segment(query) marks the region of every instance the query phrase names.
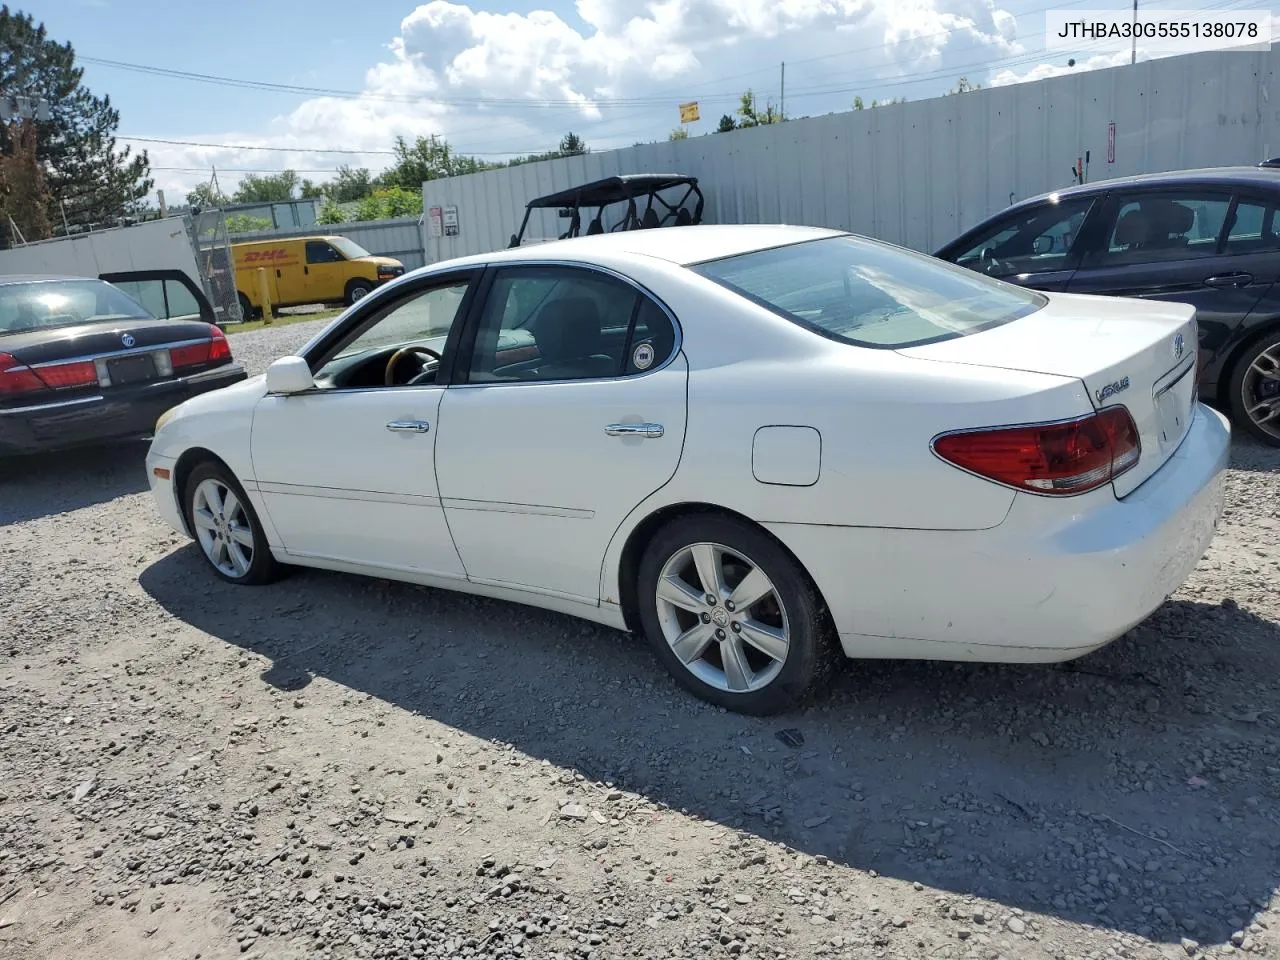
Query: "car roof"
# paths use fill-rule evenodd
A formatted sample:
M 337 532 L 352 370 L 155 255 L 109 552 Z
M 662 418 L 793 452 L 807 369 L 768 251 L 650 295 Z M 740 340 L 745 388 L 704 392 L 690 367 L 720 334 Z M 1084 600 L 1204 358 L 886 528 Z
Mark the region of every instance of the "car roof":
M 98 278 L 85 276 L 53 274 L 12 274 L 0 276 L 0 285 L 22 283 L 54 281 L 82 281 L 105 282 Z
M 1051 197 L 1066 198 L 1074 196 L 1086 196 L 1114 189 L 1135 186 L 1236 185 L 1248 185 L 1280 190 L 1280 169 L 1266 167 L 1237 165 L 1167 171 L 1112 178 L 1074 185 L 1046 192 L 1019 202 L 1014 207 L 1039 202 Z
M 776 224 L 750 224 L 746 225 L 694 225 L 666 227 L 589 235 L 467 256 L 431 264 L 431 269 L 443 266 L 465 266 L 493 263 L 569 260 L 589 263 L 601 257 L 635 255 L 664 260 L 682 266 L 765 249 L 829 237 L 845 235 L 846 231 L 825 228 Z
M 527 208 L 547 208 L 576 205 L 585 206 L 596 206 L 608 204 L 656 192 L 678 185 L 697 185 L 697 178 L 682 174 L 630 174 L 605 178 L 579 185 L 536 198 L 528 202 Z

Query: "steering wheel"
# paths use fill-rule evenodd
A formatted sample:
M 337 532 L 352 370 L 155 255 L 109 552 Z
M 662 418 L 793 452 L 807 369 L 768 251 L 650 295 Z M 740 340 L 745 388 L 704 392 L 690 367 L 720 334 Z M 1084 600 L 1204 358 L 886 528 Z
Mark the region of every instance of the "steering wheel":
M 984 247 L 981 252 L 980 257 L 980 263 L 984 272 L 990 275 L 994 271 L 1003 270 L 1003 264 L 993 255 L 990 247 Z
M 389 359 L 386 366 L 384 379 L 387 386 L 395 385 L 394 376 L 396 367 L 400 360 L 410 354 L 421 355 L 433 359 L 438 363 L 442 362 L 441 354 L 429 348 L 419 345 L 410 345 L 398 349 Z

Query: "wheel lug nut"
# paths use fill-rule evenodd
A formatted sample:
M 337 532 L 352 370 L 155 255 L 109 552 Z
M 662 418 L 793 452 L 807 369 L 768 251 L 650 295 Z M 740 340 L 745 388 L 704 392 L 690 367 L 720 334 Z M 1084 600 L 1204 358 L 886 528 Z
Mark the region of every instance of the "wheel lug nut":
M 739 633 L 742 629 L 740 623 L 735 621 L 731 625 L 732 629 L 735 633 Z
M 724 629 L 716 629 L 716 635 L 717 639 L 722 640 L 726 638 L 726 635 Z
M 703 623 L 709 623 L 711 619 L 710 615 L 705 612 L 701 614 L 701 619 Z
M 728 611 L 732 611 L 736 608 L 732 601 L 726 601 L 725 606 Z
M 705 600 L 708 605 L 715 606 L 717 601 L 715 597 L 710 594 L 706 594 Z

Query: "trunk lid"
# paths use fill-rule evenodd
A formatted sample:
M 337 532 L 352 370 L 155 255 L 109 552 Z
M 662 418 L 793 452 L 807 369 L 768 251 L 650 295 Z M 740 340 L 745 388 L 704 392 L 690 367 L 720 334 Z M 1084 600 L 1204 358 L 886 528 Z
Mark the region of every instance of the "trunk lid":
M 1142 448 L 1138 463 L 1112 482 L 1120 498 L 1133 491 L 1169 459 L 1188 431 L 1197 395 L 1196 380 L 1197 331 L 1194 307 L 1185 304 L 1085 295 L 1049 294 L 1049 305 L 1034 314 L 980 333 L 897 352 L 921 359 L 1074 377 L 1084 384 L 1090 404 L 1097 410 L 1120 405 L 1127 407 L 1138 429 Z
M 21 363 L 30 365 L 137 350 L 186 341 L 210 339 L 210 324 L 200 321 L 165 320 L 130 318 L 0 334 L 0 352 L 10 354 Z

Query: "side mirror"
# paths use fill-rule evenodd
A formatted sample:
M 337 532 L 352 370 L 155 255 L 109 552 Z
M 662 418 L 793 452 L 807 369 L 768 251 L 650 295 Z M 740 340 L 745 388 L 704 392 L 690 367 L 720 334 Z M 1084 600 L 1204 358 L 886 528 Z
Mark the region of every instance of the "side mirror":
M 266 378 L 267 392 L 273 394 L 295 394 L 313 389 L 315 385 L 312 374 L 305 359 L 297 356 L 286 356 L 275 361 L 268 367 Z
M 1054 248 L 1055 242 L 1052 236 L 1043 235 L 1035 238 L 1033 242 L 1033 250 L 1035 254 L 1040 255 L 1049 254 Z

